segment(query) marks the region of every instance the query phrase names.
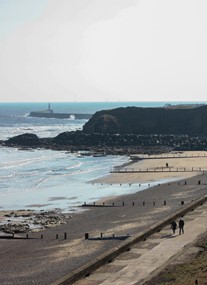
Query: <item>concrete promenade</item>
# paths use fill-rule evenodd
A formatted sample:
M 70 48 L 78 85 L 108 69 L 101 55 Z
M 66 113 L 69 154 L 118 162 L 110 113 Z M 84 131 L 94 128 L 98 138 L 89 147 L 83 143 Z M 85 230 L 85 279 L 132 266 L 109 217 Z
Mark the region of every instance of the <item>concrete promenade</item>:
M 128 251 L 121 254 L 112 262 L 102 267 L 86 278 L 74 283 L 77 285 L 98 285 L 96 284 L 105 285 L 111 284 L 122 285 L 141 285 L 158 273 L 174 259 L 179 260 L 182 253 L 189 250 L 193 243 L 195 243 L 198 237 L 206 232 L 207 226 L 207 202 L 197 208 L 193 211 L 191 211 L 185 215 L 185 233 L 179 236 L 179 230 L 177 229 L 176 233 L 172 235 L 172 231 L 169 226 L 164 227 L 160 232 L 155 233 L 148 238 L 146 240 L 136 244 Z

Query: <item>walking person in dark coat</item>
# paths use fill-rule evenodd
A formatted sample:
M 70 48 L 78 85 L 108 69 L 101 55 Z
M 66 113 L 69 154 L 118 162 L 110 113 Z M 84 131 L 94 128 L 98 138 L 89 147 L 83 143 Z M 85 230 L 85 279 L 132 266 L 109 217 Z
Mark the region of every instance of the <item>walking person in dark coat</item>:
M 180 218 L 179 223 L 179 233 L 181 236 L 181 233 L 184 234 L 184 219 L 182 218 Z
M 174 222 L 171 222 L 171 227 L 173 231 L 173 234 L 175 234 L 175 231 L 177 227 L 177 225 L 176 221 L 172 221 Z

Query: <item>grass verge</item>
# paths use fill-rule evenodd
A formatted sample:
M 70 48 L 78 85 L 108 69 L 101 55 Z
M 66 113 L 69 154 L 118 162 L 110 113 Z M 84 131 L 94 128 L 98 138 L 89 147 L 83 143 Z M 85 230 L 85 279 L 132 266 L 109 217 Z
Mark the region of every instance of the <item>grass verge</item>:
M 197 254 L 192 257 L 192 255 L 183 263 L 176 264 L 172 264 L 168 266 L 160 273 L 149 281 L 144 284 L 147 285 L 196 285 L 194 284 L 202 285 L 207 285 L 207 233 L 200 238 L 197 242 L 195 246 L 199 249 Z

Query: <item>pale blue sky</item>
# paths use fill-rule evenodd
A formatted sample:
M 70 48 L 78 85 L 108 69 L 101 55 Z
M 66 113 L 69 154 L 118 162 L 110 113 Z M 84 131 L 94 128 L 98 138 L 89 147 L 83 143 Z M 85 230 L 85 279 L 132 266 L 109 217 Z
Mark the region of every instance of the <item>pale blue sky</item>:
M 9 33 L 13 32 L 25 24 L 29 21 L 34 20 L 40 16 L 47 7 L 48 1 L 49 0 L 0 0 L 0 36 L 1 38 L 8 35 Z
M 207 0 L 59 0 L 0 0 L 0 101 L 117 101 L 206 101 L 207 87 L 207 19 L 206 15 L 207 7 Z

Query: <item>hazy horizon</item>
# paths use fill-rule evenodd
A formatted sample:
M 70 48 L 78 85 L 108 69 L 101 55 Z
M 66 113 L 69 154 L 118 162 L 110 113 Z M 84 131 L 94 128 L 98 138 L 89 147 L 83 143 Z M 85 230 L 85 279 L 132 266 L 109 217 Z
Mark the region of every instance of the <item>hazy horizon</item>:
M 0 7 L 0 85 L 1 91 L 0 102 L 128 102 L 139 102 L 156 101 L 163 102 L 182 101 L 201 102 L 206 100 L 207 88 L 207 52 L 207 40 L 206 36 L 207 20 L 205 13 L 207 6 L 207 2 L 203 0 L 177 0 L 173 1 L 159 0 L 39 0 L 32 1 L 23 0 L 0 0 Z

